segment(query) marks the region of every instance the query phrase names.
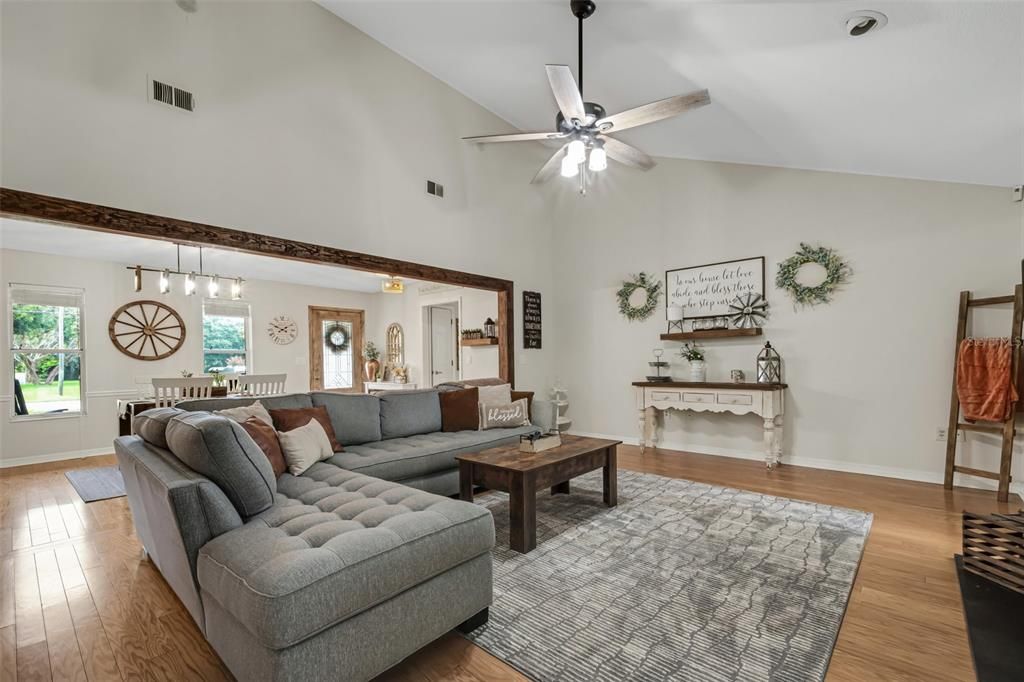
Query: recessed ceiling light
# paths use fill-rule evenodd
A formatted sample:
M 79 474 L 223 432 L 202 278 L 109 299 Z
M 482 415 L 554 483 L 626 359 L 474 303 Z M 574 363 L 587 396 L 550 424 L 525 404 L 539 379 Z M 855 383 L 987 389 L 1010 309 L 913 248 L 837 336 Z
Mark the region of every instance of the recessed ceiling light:
M 888 21 L 886 15 L 876 11 L 864 10 L 859 10 L 846 15 L 843 21 L 847 34 L 852 37 L 860 37 L 870 32 L 876 32 L 884 27 Z

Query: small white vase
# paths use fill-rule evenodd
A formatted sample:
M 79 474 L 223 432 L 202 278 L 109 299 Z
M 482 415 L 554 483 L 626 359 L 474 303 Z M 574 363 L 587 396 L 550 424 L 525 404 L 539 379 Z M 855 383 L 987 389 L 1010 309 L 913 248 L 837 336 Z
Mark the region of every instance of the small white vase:
M 704 360 L 696 361 L 689 361 L 690 377 L 690 381 L 695 382 L 706 382 L 706 364 Z

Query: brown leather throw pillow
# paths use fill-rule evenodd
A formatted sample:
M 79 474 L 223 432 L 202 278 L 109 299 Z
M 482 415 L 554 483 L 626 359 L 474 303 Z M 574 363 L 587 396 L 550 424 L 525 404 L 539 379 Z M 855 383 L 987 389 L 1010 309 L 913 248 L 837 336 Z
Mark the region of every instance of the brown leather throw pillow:
M 343 452 L 343 447 L 338 441 L 329 416 L 325 406 L 307 408 L 290 408 L 269 410 L 276 430 L 286 432 L 305 425 L 312 419 L 316 419 L 324 428 L 334 452 Z
M 528 416 L 532 418 L 532 402 L 534 395 L 534 391 L 511 391 L 511 401 L 514 402 L 521 399 L 526 399 L 528 407 Z
M 442 422 L 442 431 L 449 432 L 468 430 L 479 430 L 479 418 L 478 403 L 479 391 L 477 387 L 452 391 L 443 391 L 439 393 Z
M 250 417 L 241 423 L 241 427 L 248 433 L 263 452 L 271 464 L 275 478 L 287 471 L 287 465 L 274 427 L 257 417 Z

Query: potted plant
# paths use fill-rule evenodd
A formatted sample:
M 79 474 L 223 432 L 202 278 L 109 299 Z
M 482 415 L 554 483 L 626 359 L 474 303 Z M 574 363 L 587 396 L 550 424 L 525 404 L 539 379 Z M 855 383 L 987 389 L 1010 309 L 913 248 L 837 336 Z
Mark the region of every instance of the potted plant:
M 367 380 L 371 381 L 375 381 L 381 366 L 379 361 L 380 353 L 374 342 L 369 341 L 364 344 L 363 354 L 365 362 L 364 367 Z
M 209 373 L 213 380 L 213 386 L 218 387 L 223 386 L 225 382 L 225 378 L 223 373 L 219 370 L 212 369 Z
M 689 361 L 690 369 L 690 380 L 694 382 L 706 382 L 706 367 L 704 350 L 695 342 L 691 343 L 687 342 L 680 351 L 680 356 Z

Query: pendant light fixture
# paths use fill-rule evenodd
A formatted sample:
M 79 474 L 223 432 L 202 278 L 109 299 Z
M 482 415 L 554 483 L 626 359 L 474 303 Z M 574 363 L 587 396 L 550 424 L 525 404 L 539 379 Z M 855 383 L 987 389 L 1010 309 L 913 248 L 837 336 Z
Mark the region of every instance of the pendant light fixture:
M 176 245 L 177 263 L 176 269 L 172 270 L 168 268 L 159 269 L 145 267 L 138 265 L 126 267 L 132 271 L 134 292 L 141 292 L 143 288 L 142 272 L 155 272 L 159 273 L 158 291 L 162 294 L 168 294 L 172 287 L 172 275 L 184 276 L 184 294 L 190 296 L 195 294 L 198 286 L 198 279 L 204 278 L 208 279 L 206 291 L 210 298 L 219 298 L 221 290 L 221 278 L 218 274 L 208 275 L 204 273 L 203 260 L 203 247 L 197 247 L 199 258 L 199 271 L 192 270 L 186 273 L 181 268 L 181 245 Z M 244 280 L 240 277 L 225 278 L 231 281 L 230 289 L 232 300 L 241 300 Z
M 382 282 L 382 293 L 399 294 L 404 293 L 404 283 L 399 277 L 391 276 Z

